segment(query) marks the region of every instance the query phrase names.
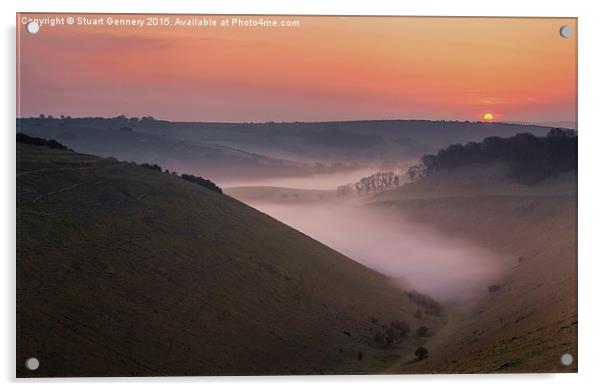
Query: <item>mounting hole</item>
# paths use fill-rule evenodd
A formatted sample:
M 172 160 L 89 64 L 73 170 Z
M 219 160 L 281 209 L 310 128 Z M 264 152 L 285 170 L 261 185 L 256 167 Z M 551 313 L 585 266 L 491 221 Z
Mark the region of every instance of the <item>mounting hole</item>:
M 30 21 L 30 22 L 26 24 L 26 29 L 29 33 L 34 34 L 38 33 L 40 26 L 38 22 L 34 21 Z
M 564 25 L 560 28 L 559 32 L 562 38 L 569 38 L 572 34 L 572 30 L 570 26 L 566 25 Z
M 561 364 L 565 366 L 570 366 L 573 362 L 573 356 L 569 353 L 564 353 L 566 354 L 561 355 L 560 360 Z
M 34 371 L 38 369 L 40 364 L 39 360 L 37 358 L 33 357 L 26 359 L 25 364 L 26 368 L 32 371 Z

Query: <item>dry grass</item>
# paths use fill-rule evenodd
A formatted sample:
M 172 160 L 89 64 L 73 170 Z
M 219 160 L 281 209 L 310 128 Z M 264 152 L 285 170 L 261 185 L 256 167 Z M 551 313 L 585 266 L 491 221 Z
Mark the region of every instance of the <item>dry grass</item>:
M 17 365 L 17 376 L 110 376 L 357 373 L 375 373 L 394 362 L 407 346 L 385 350 L 374 345 L 372 316 L 386 323 L 396 320 L 407 322 L 414 331 L 420 323 L 413 317 L 418 306 L 384 276 L 353 261 L 314 240 L 233 199 L 170 175 L 114 160 L 18 144 L 17 207 L 17 364 L 31 356 L 41 359 L 41 367 L 32 373 Z
M 420 223 L 433 226 L 451 235 L 474 240 L 504 255 L 507 261 L 503 266 L 507 272 L 497 284 L 500 288 L 491 293 L 484 285 L 482 299 L 476 308 L 447 307 L 449 322 L 445 328 L 426 344 L 431 354 L 426 360 L 410 364 L 399 362 L 388 370 L 395 372 L 568 372 L 577 371 L 577 261 L 576 180 L 574 175 L 567 174 L 533 186 L 522 186 L 506 182 L 503 178 L 503 166 L 487 166 L 442 173 L 375 198 L 373 205 L 390 208 Z M 558 358 L 567 351 L 576 358 L 570 367 L 562 366 Z

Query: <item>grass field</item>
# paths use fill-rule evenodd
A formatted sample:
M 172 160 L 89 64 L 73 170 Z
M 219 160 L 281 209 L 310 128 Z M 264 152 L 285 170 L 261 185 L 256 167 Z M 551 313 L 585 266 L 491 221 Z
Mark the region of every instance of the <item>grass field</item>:
M 410 370 L 423 373 L 442 372 L 577 372 L 577 214 L 576 177 L 574 173 L 566 173 L 532 186 L 517 185 L 505 179 L 503 165 L 471 166 L 443 172 L 373 198 L 370 206 L 386 208 L 392 213 L 398 213 L 419 223 L 429 225 L 457 238 L 469 238 L 505 256 L 504 274 L 496 284 L 488 289 L 483 286 L 483 296 L 478 306 L 468 310 L 451 306 L 447 308 L 449 320 L 444 329 L 425 346 L 432 352 L 428 359 L 412 365 Z M 571 353 L 575 360 L 569 367 L 561 365 L 559 358 L 564 353 Z M 402 360 L 391 367 L 390 372 L 397 372 L 408 365 Z
M 386 348 L 373 342 L 374 333 L 385 324 L 398 320 L 409 324 L 412 336 L 420 325 L 436 327 L 443 320 L 436 318 L 415 319 L 417 304 L 387 278 L 226 195 L 219 194 L 175 176 L 110 159 L 18 143 L 17 148 L 17 363 L 24 363 L 28 357 L 37 357 L 42 365 L 34 373 L 17 364 L 17 376 L 124 376 L 269 374 L 378 373 L 424 342 L 426 338 L 408 337 L 398 346 Z

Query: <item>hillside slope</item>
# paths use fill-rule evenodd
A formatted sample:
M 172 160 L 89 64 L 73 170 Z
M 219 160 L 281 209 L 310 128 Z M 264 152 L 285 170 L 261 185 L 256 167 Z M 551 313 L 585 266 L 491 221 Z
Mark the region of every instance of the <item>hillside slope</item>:
M 402 120 L 268 123 L 191 123 L 121 117 L 111 118 L 22 118 L 17 120 L 17 131 L 30 135 L 59 141 L 78 151 L 106 157 L 113 156 L 122 160 L 155 163 L 173 170 L 208 176 L 218 182 L 230 181 L 236 186 L 241 180 L 260 179 L 351 171 L 365 165 L 397 168 L 425 153 L 432 153 L 451 144 L 480 140 L 484 135 L 511 136 L 517 133 L 530 132 L 536 135 L 544 135 L 550 128 L 540 126 L 475 122 Z M 202 173 L 193 171 L 202 166 Z
M 530 132 L 537 135 L 545 134 L 550 127 L 520 124 L 450 121 L 406 120 L 368 120 L 362 121 L 294 122 L 242 123 L 184 123 L 161 121 L 156 121 L 136 129 L 149 135 L 165 132 L 172 138 L 191 142 L 210 141 L 270 155 L 275 151 L 285 152 L 296 156 L 321 160 L 325 157 L 341 160 L 354 159 L 397 160 L 417 157 L 424 153 L 436 151 L 451 144 L 479 140 L 485 134 L 506 137 L 523 132 Z
M 371 201 L 371 205 L 398 213 L 417 222 L 435 227 L 452 236 L 470 238 L 505 256 L 505 274 L 495 286 L 484 286 L 480 305 L 469 310 L 450 307 L 450 320 L 444 331 L 426 345 L 432 353 L 428 359 L 411 365 L 401 362 L 391 367 L 391 371 L 407 370 L 427 373 L 434 372 L 560 372 L 577 370 L 577 219 L 576 173 L 566 172 L 534 185 L 519 185 L 508 180 L 506 174 L 508 168 L 500 163 L 468 166 L 443 171 L 375 197 Z M 564 353 L 571 353 L 576 359 L 570 367 L 561 366 L 559 358 Z
M 115 160 L 17 143 L 17 376 L 140 376 L 155 375 L 361 373 L 378 371 L 399 356 L 400 348 L 383 348 L 374 344 L 374 329 L 393 321 L 406 322 L 412 331 L 431 320 L 415 320 L 416 304 L 384 276 L 353 261 L 310 238 L 233 199 L 171 175 Z M 20 363 L 33 356 L 41 361 L 39 370 L 28 372 Z M 401 349 L 413 349 L 422 341 L 411 339 Z
M 18 120 L 18 131 L 32 136 L 56 140 L 79 152 L 141 163 L 145 162 L 158 164 L 179 172 L 193 172 L 199 167 L 203 167 L 203 174 L 214 178 L 236 178 L 240 179 L 263 178 L 267 176 L 290 175 L 307 168 L 297 163 L 281 159 L 277 159 L 200 140 L 187 142 L 168 137 L 163 132 L 156 134 L 145 133 L 134 131 L 128 126 L 123 127 L 130 130 L 120 130 L 120 126 L 127 125 L 108 120 L 62 120 L 46 119 L 42 120 Z

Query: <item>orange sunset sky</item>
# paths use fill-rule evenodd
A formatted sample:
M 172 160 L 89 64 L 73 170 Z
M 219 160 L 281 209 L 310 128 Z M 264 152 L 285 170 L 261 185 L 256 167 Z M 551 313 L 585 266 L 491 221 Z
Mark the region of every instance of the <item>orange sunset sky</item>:
M 18 117 L 27 117 L 41 114 L 83 116 L 150 115 L 162 119 L 186 121 L 305 121 L 371 119 L 427 119 L 480 120 L 485 113 L 493 113 L 496 120 L 529 122 L 576 121 L 577 77 L 576 19 L 376 17 L 262 17 L 276 22 L 298 20 L 300 27 L 180 27 L 172 25 L 176 19 L 211 18 L 219 22 L 234 16 L 170 16 L 170 26 L 125 27 L 68 25 L 42 26 L 37 34 L 26 33 L 24 22 L 29 19 L 53 17 L 119 18 L 145 19 L 145 15 L 102 15 L 18 14 L 17 19 Z M 566 40 L 559 35 L 561 25 L 570 25 L 575 34 Z M 261 20 L 261 15 L 241 18 Z

